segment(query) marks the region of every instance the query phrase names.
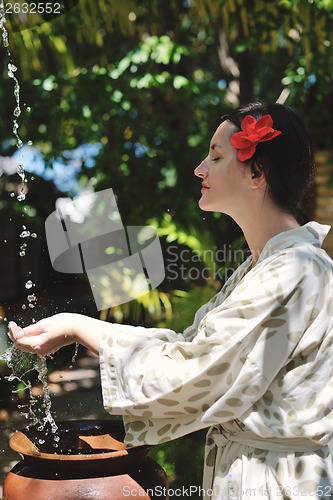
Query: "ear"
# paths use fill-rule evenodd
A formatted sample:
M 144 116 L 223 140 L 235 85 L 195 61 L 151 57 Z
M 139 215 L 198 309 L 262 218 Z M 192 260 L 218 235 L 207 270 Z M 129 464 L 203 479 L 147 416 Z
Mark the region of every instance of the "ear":
M 251 186 L 254 188 L 259 188 L 265 185 L 266 185 L 266 179 L 265 174 L 261 165 L 256 163 L 255 163 L 251 165 Z

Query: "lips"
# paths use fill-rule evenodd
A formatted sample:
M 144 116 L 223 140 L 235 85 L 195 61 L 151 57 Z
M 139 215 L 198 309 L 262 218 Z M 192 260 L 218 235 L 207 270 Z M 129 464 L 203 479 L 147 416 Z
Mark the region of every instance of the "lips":
M 201 193 L 204 193 L 208 188 L 209 190 L 209 186 L 205 185 L 207 184 L 202 183 L 202 186 Z

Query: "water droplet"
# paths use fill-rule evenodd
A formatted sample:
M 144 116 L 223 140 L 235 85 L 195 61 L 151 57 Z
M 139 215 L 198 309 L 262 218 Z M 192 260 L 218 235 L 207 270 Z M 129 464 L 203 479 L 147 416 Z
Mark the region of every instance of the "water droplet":
M 73 362 L 71 363 L 74 363 L 77 357 L 79 348 L 79 344 L 80 343 L 76 342 L 75 347 L 75 351 L 71 361 Z
M 15 193 L 11 193 L 10 196 L 13 197 L 15 196 Z
M 17 196 L 17 200 L 20 201 L 24 201 L 25 199 L 25 195 L 23 194 L 21 194 Z
M 13 64 L 12 63 L 8 63 L 8 70 L 13 72 L 17 71 L 17 67 Z
M 24 173 L 24 168 L 23 166 L 19 164 L 17 167 L 17 172 L 23 180 L 24 176 L 25 172 Z
M 40 439 L 38 440 L 39 444 L 44 444 L 45 442 L 45 440 L 44 439 Z
M 32 146 L 33 145 L 33 141 L 31 140 L 30 139 L 27 143 L 28 146 Z
M 31 288 L 35 285 L 34 284 L 31 280 L 28 280 L 25 285 L 26 289 L 30 289 Z
M 25 252 L 23 251 L 22 251 L 18 254 L 22 257 L 25 256 Z
M 37 238 L 37 234 L 36 233 L 32 233 L 31 236 L 33 238 Z
M 28 106 L 26 109 L 26 110 L 29 114 L 31 111 L 31 107 Z
M 25 238 L 30 236 L 30 231 L 22 231 L 22 233 L 20 235 L 21 238 Z
M 37 298 L 35 294 L 32 294 L 27 296 L 27 300 L 30 302 L 34 302 L 38 299 Z
M 24 310 L 26 309 L 26 305 L 24 303 L 22 306 L 23 311 Z

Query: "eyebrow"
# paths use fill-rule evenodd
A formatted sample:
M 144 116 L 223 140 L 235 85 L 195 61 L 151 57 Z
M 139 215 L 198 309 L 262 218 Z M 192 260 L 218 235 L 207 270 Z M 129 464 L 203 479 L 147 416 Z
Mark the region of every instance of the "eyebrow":
M 223 149 L 223 147 L 217 144 L 212 144 L 214 145 L 211 145 L 210 149 L 213 150 L 216 148 Z

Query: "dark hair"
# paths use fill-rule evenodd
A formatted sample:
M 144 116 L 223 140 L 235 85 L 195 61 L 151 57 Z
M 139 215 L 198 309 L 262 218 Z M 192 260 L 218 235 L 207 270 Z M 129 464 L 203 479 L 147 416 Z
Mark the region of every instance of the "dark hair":
M 269 141 L 258 143 L 253 157 L 244 163 L 250 163 L 253 173 L 260 167 L 265 175 L 270 196 L 277 205 L 293 215 L 300 225 L 308 222 L 308 218 L 303 212 L 302 203 L 306 194 L 313 184 L 315 176 L 315 162 L 311 140 L 304 122 L 296 112 L 289 107 L 279 104 L 272 104 L 266 105 L 259 103 L 251 103 L 232 111 L 221 118 L 220 123 L 229 120 L 241 131 L 241 122 L 246 115 L 251 115 L 257 120 L 268 113 L 272 117 L 274 130 L 282 131 L 280 135 Z

